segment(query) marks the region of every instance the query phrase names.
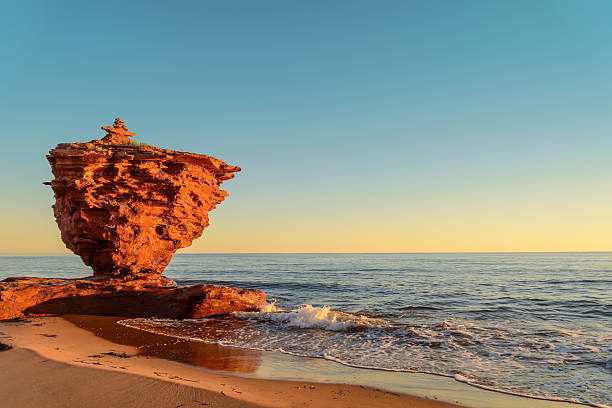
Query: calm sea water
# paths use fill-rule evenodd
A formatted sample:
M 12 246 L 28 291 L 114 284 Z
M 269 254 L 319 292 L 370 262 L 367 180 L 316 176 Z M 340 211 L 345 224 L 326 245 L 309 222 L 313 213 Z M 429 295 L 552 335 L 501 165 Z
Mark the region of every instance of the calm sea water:
M 451 376 L 460 381 L 509 392 L 602 405 L 612 405 L 612 253 L 548 253 L 488 254 L 332 254 L 176 255 L 165 274 L 181 284 L 209 283 L 263 289 L 272 303 L 259 313 L 240 313 L 222 318 L 180 321 L 164 319 L 129 319 L 124 324 L 146 330 L 245 348 L 272 350 L 298 355 L 323 358 L 358 367 L 421 372 Z M 91 273 L 76 256 L 64 257 L 0 257 L 0 277 L 24 276 L 80 277 Z

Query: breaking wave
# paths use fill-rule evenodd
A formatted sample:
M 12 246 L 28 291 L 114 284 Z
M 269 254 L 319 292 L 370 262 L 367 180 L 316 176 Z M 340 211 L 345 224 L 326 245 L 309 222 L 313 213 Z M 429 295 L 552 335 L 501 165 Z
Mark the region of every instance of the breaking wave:
M 364 329 L 376 327 L 383 327 L 388 324 L 385 320 L 358 315 L 332 310 L 329 306 L 315 307 L 311 305 L 304 305 L 295 310 L 287 311 L 277 308 L 273 303 L 264 305 L 259 312 L 246 312 L 234 313 L 235 317 L 260 321 L 266 321 L 282 323 L 289 327 L 296 328 L 314 328 L 333 331 L 346 331 Z

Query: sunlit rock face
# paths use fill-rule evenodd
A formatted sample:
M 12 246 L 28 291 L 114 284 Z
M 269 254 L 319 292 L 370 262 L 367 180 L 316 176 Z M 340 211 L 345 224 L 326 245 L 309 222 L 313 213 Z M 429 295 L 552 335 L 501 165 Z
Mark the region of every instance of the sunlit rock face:
M 55 196 L 54 214 L 65 245 L 92 267 L 96 278 L 112 277 L 158 279 L 176 251 L 191 244 L 193 240 L 201 236 L 205 227 L 209 225 L 208 213 L 229 194 L 219 188 L 223 181 L 232 178 L 240 169 L 213 157 L 165 149 L 132 142 L 133 133 L 129 132 L 121 120 L 117 119 L 113 126 L 101 128 L 108 133 L 104 138 L 86 143 L 62 143 L 48 153 L 47 158 L 51 165 L 54 179 L 50 184 Z

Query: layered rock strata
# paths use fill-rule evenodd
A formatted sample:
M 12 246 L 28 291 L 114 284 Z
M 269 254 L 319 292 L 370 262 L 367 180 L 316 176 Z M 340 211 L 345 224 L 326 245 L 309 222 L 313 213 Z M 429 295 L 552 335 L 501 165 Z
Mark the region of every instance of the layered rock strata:
M 182 287 L 161 287 L 144 280 L 126 281 L 122 279 L 106 279 L 100 280 L 80 279 L 8 278 L 0 283 L 0 320 L 18 318 L 30 315 L 72 314 L 130 317 L 198 318 L 238 311 L 248 311 L 257 310 L 265 301 L 265 295 L 262 291 L 224 287 L 209 284 L 205 284 Z
M 240 169 L 213 157 L 159 148 L 134 142 L 128 137 L 136 134 L 128 131 L 119 118 L 113 127 L 103 127 L 108 133 L 106 137 L 86 143 L 61 143 L 47 155 L 55 179 L 50 184 L 55 195 L 54 213 L 63 241 L 68 248 L 83 259 L 85 264 L 92 267 L 95 277 L 142 275 L 152 278 L 160 276 L 176 251 L 191 244 L 209 224 L 208 213 L 229 194 L 219 188 L 223 181 L 232 178 Z
M 137 144 L 129 138 L 137 135 L 129 131 L 121 120 L 117 119 L 113 126 L 101 127 L 108 133 L 104 138 L 84 143 L 61 143 L 47 155 L 55 179 L 49 183 L 55 195 L 54 213 L 64 244 L 93 269 L 93 276 L 81 279 L 10 278 L 0 282 L 0 320 L 35 314 L 83 314 L 142 317 L 196 318 L 238 311 L 255 310 L 265 303 L 265 295 L 262 291 L 205 285 L 179 287 L 161 274 L 177 250 L 190 245 L 209 224 L 208 213 L 228 195 L 220 186 L 222 182 L 233 177 L 241 169 L 213 157 Z

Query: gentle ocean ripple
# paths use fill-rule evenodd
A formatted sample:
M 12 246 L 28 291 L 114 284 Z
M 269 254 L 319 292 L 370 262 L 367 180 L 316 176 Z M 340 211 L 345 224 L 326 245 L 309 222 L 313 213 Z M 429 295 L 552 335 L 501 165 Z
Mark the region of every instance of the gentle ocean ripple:
M 562 253 L 484 254 L 334 254 L 176 255 L 165 274 L 182 284 L 209 283 L 263 289 L 275 303 L 259 313 L 240 313 L 222 318 L 180 321 L 152 319 L 129 319 L 124 324 L 156 332 L 247 348 L 279 351 L 298 355 L 324 358 L 353 366 L 402 371 L 415 371 L 445 375 L 480 386 L 521 394 L 612 406 L 612 253 Z M 90 273 L 77 257 L 0 257 L 0 278 L 11 276 L 38 276 L 79 277 Z

